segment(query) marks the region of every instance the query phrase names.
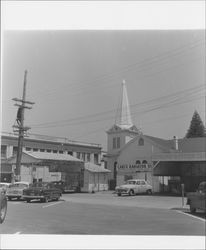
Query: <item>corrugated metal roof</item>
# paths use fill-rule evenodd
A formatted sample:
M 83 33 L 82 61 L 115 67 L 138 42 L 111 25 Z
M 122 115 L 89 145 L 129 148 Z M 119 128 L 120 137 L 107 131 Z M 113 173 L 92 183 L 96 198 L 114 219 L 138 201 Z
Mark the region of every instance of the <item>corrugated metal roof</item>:
M 91 172 L 103 173 L 107 173 L 111 172 L 110 170 L 106 169 L 103 167 L 90 162 L 86 162 L 88 163 L 85 163 L 85 169 Z
M 179 151 L 187 153 L 188 152 L 205 152 L 206 150 L 206 137 L 199 137 L 195 138 L 184 138 L 178 139 L 178 147 Z M 146 135 L 145 136 L 153 141 L 158 144 L 166 148 L 167 149 L 174 149 L 174 141 L 173 139 L 169 140 L 167 140 L 159 138 Z
M 25 152 L 24 150 L 24 153 L 36 159 L 41 160 L 48 160 L 65 161 L 70 161 L 83 162 L 83 161 L 68 154 L 49 153 L 45 152 Z

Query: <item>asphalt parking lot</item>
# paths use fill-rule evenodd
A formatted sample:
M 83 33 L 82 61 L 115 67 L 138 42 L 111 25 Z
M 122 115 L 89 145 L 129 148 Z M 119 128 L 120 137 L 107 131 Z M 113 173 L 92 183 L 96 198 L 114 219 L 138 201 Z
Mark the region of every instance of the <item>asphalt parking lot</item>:
M 4 234 L 66 234 L 117 235 L 205 235 L 205 215 L 201 213 L 194 216 L 189 213 L 189 209 L 187 205 L 182 206 L 182 197 L 157 196 L 155 195 L 149 196 L 145 195 L 131 196 L 123 196 L 119 197 L 111 192 L 103 192 L 91 194 L 86 193 L 70 194 L 63 194 L 59 202 L 42 203 L 34 200 L 31 204 L 23 201 L 17 201 L 13 200 L 8 202 L 8 210 L 6 220 L 1 226 L 1 233 Z M 187 202 L 185 198 L 184 204 Z

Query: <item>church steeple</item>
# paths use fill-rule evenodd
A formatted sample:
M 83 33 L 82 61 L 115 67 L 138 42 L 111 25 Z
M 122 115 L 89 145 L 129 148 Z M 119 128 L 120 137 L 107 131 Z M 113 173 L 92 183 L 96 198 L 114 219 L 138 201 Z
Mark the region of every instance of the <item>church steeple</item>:
M 129 103 L 128 98 L 126 84 L 125 80 L 123 80 L 122 85 L 122 90 L 121 103 L 119 108 L 118 111 L 115 124 L 122 129 L 128 129 L 132 127 L 133 125 L 131 116 Z

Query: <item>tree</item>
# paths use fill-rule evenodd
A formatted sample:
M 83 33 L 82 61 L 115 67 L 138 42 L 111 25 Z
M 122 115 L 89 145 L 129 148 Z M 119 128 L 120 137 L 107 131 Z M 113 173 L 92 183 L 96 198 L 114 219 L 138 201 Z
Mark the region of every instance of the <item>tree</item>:
M 186 136 L 186 138 L 203 137 L 205 137 L 206 135 L 206 133 L 205 128 L 200 116 L 196 110 L 195 111 L 192 118 L 189 129 L 188 130 Z

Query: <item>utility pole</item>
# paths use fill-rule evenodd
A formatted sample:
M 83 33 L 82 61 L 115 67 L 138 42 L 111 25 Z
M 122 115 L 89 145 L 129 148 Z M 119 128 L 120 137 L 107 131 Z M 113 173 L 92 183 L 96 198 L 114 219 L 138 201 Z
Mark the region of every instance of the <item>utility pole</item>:
M 18 181 L 22 180 L 21 179 L 21 164 L 22 152 L 24 136 L 26 131 L 30 129 L 30 127 L 25 127 L 24 124 L 24 113 L 25 109 L 30 109 L 33 107 L 27 106 L 26 105 L 26 104 L 33 105 L 34 103 L 35 102 L 26 101 L 26 93 L 27 75 L 27 70 L 25 70 L 24 77 L 23 94 L 22 99 L 15 98 L 11 99 L 16 102 L 14 106 L 18 106 L 17 116 L 16 121 L 16 125 L 13 126 L 14 130 L 14 132 L 18 132 L 18 147 L 17 152 L 16 169 L 15 174 L 16 178 L 14 178 Z

